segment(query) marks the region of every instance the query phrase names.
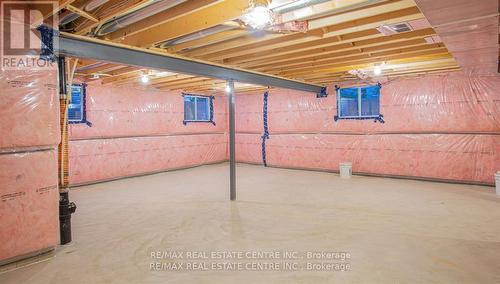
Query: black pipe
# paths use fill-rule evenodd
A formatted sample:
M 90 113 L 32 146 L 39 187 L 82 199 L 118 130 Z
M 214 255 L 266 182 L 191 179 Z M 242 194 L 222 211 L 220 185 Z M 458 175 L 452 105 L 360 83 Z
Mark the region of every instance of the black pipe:
M 75 212 L 76 206 L 74 202 L 69 202 L 68 192 L 61 192 L 60 195 L 59 208 L 60 230 L 60 241 L 62 245 L 72 242 L 71 225 L 71 214 Z
M 60 193 L 59 208 L 60 234 L 60 241 L 62 245 L 72 242 L 71 227 L 71 214 L 75 212 L 76 208 L 75 203 L 69 201 L 69 195 L 68 191 L 63 189 Z M 66 70 L 66 64 L 64 55 L 63 56 L 58 57 L 58 77 L 60 98 L 64 98 L 67 93 Z
M 59 90 L 59 94 L 61 95 L 65 95 L 67 94 L 66 73 L 66 65 L 65 58 L 64 56 L 60 56 L 59 58 L 58 56 L 58 72 Z

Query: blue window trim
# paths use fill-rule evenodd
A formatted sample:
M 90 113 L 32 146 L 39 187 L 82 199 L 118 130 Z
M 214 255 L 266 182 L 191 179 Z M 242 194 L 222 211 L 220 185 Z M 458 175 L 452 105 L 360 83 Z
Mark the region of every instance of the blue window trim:
M 77 121 L 76 120 L 68 121 L 69 124 L 81 124 L 83 123 L 90 127 L 92 126 L 92 123 L 91 122 L 87 120 L 86 113 L 86 88 L 87 84 L 83 83 L 79 84 L 72 84 L 71 89 L 70 87 L 71 93 L 72 91 L 72 87 L 74 86 L 81 87 L 82 91 L 82 96 L 81 100 L 82 108 L 82 119 Z M 72 97 L 72 93 L 71 94 Z
M 341 119 L 344 120 L 360 120 L 373 119 L 375 123 L 376 122 L 385 123 L 384 118 L 383 120 L 384 116 L 382 114 L 376 115 L 369 115 L 349 116 L 340 116 L 340 107 L 339 109 L 340 101 L 340 92 L 341 88 L 339 86 L 335 86 L 337 93 L 337 105 L 336 110 L 337 108 L 337 113 L 334 117 L 334 121 L 337 121 Z M 381 90 L 382 86 L 379 82 L 377 85 L 371 86 L 363 86 L 366 87 L 371 87 L 378 86 Z M 358 88 L 362 88 L 364 87 L 360 87 Z
M 186 125 L 189 123 L 210 123 L 214 125 L 216 125 L 215 121 L 214 120 L 214 103 L 215 97 L 213 96 L 200 95 L 187 93 L 182 93 L 182 97 L 184 98 L 185 96 L 200 97 L 209 98 L 209 108 L 210 108 L 209 112 L 210 112 L 209 116 L 209 120 L 183 120 L 183 124 Z

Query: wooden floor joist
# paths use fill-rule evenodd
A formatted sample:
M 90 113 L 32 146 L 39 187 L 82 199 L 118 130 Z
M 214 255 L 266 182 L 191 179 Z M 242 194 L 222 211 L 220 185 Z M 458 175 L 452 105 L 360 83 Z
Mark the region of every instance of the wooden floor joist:
M 444 45 L 436 38 L 436 34 L 413 0 L 385 0 L 327 1 L 280 15 L 278 23 L 295 20 L 307 21 L 308 30 L 300 32 L 282 32 L 244 28 L 241 18 L 248 9 L 249 2 L 245 0 L 188 0 L 122 27 L 102 37 L 106 42 L 120 42 L 129 48 L 148 47 L 150 52 L 188 59 L 226 68 L 240 68 L 267 76 L 279 76 L 299 83 L 328 84 L 328 80 L 343 78 L 354 78 L 348 72 L 358 68 L 372 68 L 376 64 L 387 62 L 413 63 L 417 65 L 411 69 L 386 70 L 395 76 L 435 70 L 445 70 L 457 68 Z M 209 79 L 207 74 L 183 74 L 177 70 L 174 74 L 156 76 L 160 69 L 149 66 L 133 66 L 117 62 L 89 68 L 77 74 L 90 81 L 94 73 L 103 76 L 102 83 L 115 85 L 140 84 L 140 76 L 149 75 L 148 85 L 153 88 L 175 90 L 187 89 L 194 90 L 213 90 L 223 84 L 216 78 Z M 88 33 L 109 21 L 147 6 L 150 1 L 142 0 L 110 0 L 98 9 L 80 17 L 75 33 L 80 35 Z M 378 28 L 392 24 L 408 24 L 409 30 L 400 33 L 382 34 Z M 85 0 L 65 3 L 67 9 L 75 6 L 74 12 L 84 11 L 81 5 Z M 219 25 L 226 25 L 231 28 L 205 34 L 199 32 Z M 83 67 L 99 61 L 99 59 L 78 65 Z M 436 60 L 447 60 L 437 65 Z M 155 45 L 170 40 L 167 44 Z M 265 4 L 266 0 L 257 0 Z

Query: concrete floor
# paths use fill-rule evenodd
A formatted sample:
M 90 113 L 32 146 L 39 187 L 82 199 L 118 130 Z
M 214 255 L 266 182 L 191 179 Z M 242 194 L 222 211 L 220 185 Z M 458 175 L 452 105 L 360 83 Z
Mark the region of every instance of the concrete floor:
M 341 180 L 337 174 L 267 168 L 248 165 L 238 165 L 238 202 L 228 202 L 228 164 L 219 164 L 81 187 L 71 192 L 71 197 L 79 206 L 73 218 L 73 244 L 58 248 L 54 257 L 46 261 L 0 275 L 0 283 L 269 283 L 500 283 L 500 198 L 495 197 L 492 187 L 487 187 L 357 176 L 349 180 Z M 250 258 L 224 260 L 243 263 L 246 271 L 193 271 L 186 268 L 178 271 L 151 271 L 151 262 L 173 262 L 151 258 L 151 251 L 182 251 L 184 259 L 175 261 L 213 263 L 221 260 L 205 259 L 185 260 L 187 251 L 221 252 L 229 251 L 248 252 L 259 251 L 296 251 L 301 259 L 258 260 Z M 250 271 L 247 263 L 275 262 L 299 263 L 295 271 Z M 349 263 L 350 271 L 309 271 L 301 269 L 311 262 L 324 262 Z M 350 258 L 343 261 L 337 259 L 307 259 L 307 252 L 349 252 Z

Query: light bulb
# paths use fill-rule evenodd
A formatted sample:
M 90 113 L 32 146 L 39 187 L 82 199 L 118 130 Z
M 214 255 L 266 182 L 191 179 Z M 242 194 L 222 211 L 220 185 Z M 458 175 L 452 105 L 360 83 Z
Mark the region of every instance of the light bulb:
M 148 75 L 142 75 L 140 79 L 142 83 L 147 83 L 149 82 L 149 78 Z
M 226 93 L 230 93 L 231 91 L 231 86 L 228 84 L 227 83 L 225 89 Z
M 245 23 L 256 29 L 265 27 L 267 25 L 271 22 L 272 16 L 271 17 L 271 12 L 268 7 L 262 6 L 255 6 L 246 14 L 242 18 Z
M 382 74 L 382 67 L 377 65 L 378 66 L 375 66 L 373 71 L 376 76 L 377 74 L 377 76 Z

